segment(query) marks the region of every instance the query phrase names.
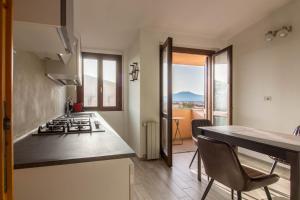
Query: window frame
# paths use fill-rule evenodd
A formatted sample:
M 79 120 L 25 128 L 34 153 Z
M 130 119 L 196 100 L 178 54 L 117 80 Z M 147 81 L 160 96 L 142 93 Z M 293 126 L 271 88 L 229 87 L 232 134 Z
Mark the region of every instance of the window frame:
M 123 86 L 122 65 L 122 55 L 104 54 L 100 53 L 82 52 L 82 85 L 78 87 L 77 88 L 77 101 L 83 103 L 83 106 L 84 110 L 91 111 L 122 111 L 122 99 L 123 101 L 122 92 Z M 98 63 L 98 80 L 97 89 L 98 93 L 97 98 L 97 104 L 99 104 L 95 107 L 84 107 L 84 60 L 85 58 L 96 59 L 97 59 Z M 116 61 L 116 106 L 103 106 L 103 60 L 111 60 Z

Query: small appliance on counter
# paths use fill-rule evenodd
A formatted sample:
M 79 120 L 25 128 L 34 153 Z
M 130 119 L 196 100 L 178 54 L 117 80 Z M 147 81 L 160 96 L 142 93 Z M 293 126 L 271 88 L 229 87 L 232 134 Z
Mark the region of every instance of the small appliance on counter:
M 81 103 L 74 103 L 73 106 L 73 112 L 83 112 L 83 104 Z
M 41 136 L 44 135 L 49 135 L 78 134 L 100 132 L 105 132 L 105 130 L 98 119 L 96 118 L 94 113 L 73 113 L 71 114 L 62 116 L 58 118 L 48 121 L 45 125 L 39 126 L 38 131 L 39 132 L 32 134 L 35 135 Z

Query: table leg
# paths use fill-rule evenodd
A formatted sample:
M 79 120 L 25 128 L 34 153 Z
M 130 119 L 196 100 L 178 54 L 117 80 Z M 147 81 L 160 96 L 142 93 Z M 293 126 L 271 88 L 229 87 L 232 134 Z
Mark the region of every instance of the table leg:
M 291 180 L 290 191 L 291 191 L 290 198 L 292 200 L 300 200 L 300 153 L 298 153 L 294 156 L 293 157 L 293 161 L 291 163 L 291 167 L 290 182 Z
M 198 179 L 201 183 L 201 156 L 199 150 L 198 153 Z
M 183 141 L 179 127 L 179 121 L 178 119 L 177 123 L 178 137 L 179 135 L 178 139 L 182 142 L 179 144 L 183 144 Z
M 179 143 L 180 145 L 184 143 L 183 142 L 179 128 L 179 120 L 175 120 L 176 130 L 175 132 L 173 141 L 179 140 L 181 142 Z

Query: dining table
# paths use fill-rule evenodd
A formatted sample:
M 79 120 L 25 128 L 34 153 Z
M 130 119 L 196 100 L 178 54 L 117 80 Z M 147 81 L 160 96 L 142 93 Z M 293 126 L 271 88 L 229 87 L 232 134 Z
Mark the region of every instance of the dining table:
M 221 126 L 199 127 L 200 131 L 199 132 L 201 135 L 221 141 L 225 142 L 233 146 L 240 147 L 264 154 L 282 159 L 286 161 L 290 166 L 290 200 L 300 200 L 300 137 L 295 136 L 291 134 L 281 133 L 270 131 L 261 130 L 253 128 L 241 126 L 232 125 L 230 126 Z M 198 154 L 198 180 L 201 181 L 201 156 L 202 155 Z

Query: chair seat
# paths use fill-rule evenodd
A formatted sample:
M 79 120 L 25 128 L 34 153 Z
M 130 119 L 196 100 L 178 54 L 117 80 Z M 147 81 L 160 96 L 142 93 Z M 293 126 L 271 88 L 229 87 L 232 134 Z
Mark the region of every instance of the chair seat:
M 246 166 L 242 166 L 244 170 L 250 178 L 251 181 L 246 185 L 245 191 L 248 191 L 263 187 L 277 182 L 278 181 L 280 177 L 276 174 L 273 174 L 269 175 L 254 169 Z

